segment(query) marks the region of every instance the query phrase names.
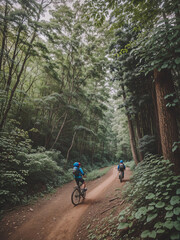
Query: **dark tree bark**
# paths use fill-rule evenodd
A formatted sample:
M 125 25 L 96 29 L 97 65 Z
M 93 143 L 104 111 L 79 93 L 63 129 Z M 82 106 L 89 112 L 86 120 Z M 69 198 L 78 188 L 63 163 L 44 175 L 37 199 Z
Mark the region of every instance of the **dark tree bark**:
M 152 90 L 152 96 L 154 108 L 155 118 L 156 133 L 157 145 L 157 150 L 159 155 L 162 155 L 161 138 L 160 135 L 159 123 L 158 112 L 157 106 L 156 95 L 155 87 L 153 83 Z
M 6 37 L 7 31 L 7 20 L 6 20 L 8 12 L 8 2 L 6 1 L 5 9 L 4 13 L 4 17 L 3 30 L 2 35 L 3 33 L 2 42 L 0 54 L 0 73 L 2 69 L 3 56 L 4 54 L 5 43 L 6 39 L 7 35 Z
M 130 141 L 131 149 L 133 157 L 134 160 L 136 165 L 137 165 L 139 161 L 138 160 L 138 155 L 136 146 L 135 135 L 133 126 L 132 121 L 128 115 L 127 114 L 128 121 L 129 133 L 130 137 Z
M 165 159 L 168 159 L 175 164 L 175 168 L 174 169 L 176 173 L 180 173 L 180 153 L 178 148 L 175 152 L 172 152 L 172 146 L 174 142 L 178 142 L 178 128 L 176 118 L 176 113 L 174 107 L 168 107 L 165 105 L 169 102 L 163 98 L 167 95 L 175 92 L 171 73 L 169 69 L 164 69 L 159 72 L 157 69 L 154 70 L 155 84 L 157 103 L 158 115 L 161 140 L 162 152 Z

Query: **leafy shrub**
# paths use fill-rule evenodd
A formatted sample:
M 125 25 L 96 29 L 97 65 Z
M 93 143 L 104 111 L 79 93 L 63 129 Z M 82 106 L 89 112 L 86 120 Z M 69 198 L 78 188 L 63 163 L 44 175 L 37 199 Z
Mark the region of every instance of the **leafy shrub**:
M 66 182 L 73 180 L 72 175 L 65 167 L 65 161 L 62 155 L 59 151 L 46 151 L 46 148 L 40 147 L 37 149 L 32 149 L 31 144 L 31 140 L 29 139 L 28 132 L 11 125 L 8 132 L 1 132 L 0 137 L 0 156 L 1 160 L 0 165 L 0 203 L 1 209 L 6 209 L 15 205 L 22 203 L 27 198 L 42 191 L 49 191 L 52 187 L 59 186 Z
M 10 128 L 9 132 L 1 132 L 0 139 L 0 160 L 1 158 L 0 165 L 0 205 L 2 209 L 10 205 L 14 205 L 20 202 L 24 193 L 24 188 L 27 184 L 25 180 L 28 173 L 27 169 L 24 155 L 31 151 L 31 141 L 28 137 L 28 133 L 25 131 L 14 126 L 14 128 Z
M 89 181 L 99 178 L 105 174 L 110 170 L 110 167 L 106 167 L 108 168 L 105 168 L 101 170 L 94 170 L 88 174 L 87 175 L 87 181 Z
M 27 156 L 28 162 L 26 166 L 28 166 L 28 173 L 27 182 L 33 186 L 35 186 L 35 184 L 39 183 L 44 185 L 48 183 L 54 184 L 56 179 L 59 174 L 63 174 L 63 169 L 59 167 L 55 161 L 53 161 L 51 157 L 50 158 L 46 152 L 43 153 L 38 153 L 28 154 Z
M 52 157 L 52 160 L 56 162 L 58 166 L 63 167 L 64 167 L 66 162 L 63 156 L 60 151 L 50 150 L 52 151 L 46 151 L 46 153 L 51 159 Z
M 125 163 L 126 167 L 129 167 L 131 169 L 129 170 L 134 170 L 136 166 L 134 160 L 130 161 Z
M 126 190 L 123 195 L 132 202 L 131 208 L 130 206 L 124 211 L 119 214 L 119 224 L 118 229 L 129 228 L 128 239 L 134 239 L 130 236 L 137 237 L 144 239 L 180 239 L 180 176 L 175 176 L 172 170 L 173 164 L 169 161 L 159 157 L 148 154 L 143 161 L 136 167 L 134 175 L 128 188 L 126 184 Z

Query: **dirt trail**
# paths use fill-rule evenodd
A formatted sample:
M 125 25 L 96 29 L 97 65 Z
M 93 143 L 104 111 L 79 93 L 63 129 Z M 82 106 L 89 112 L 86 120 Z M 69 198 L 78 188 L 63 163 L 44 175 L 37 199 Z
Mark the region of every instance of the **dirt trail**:
M 50 199 L 42 201 L 33 206 L 27 207 L 21 212 L 17 210 L 11 213 L 4 218 L 1 222 L 1 227 L 0 232 L 1 240 L 72 240 L 75 232 L 78 227 L 81 217 L 86 211 L 88 207 L 92 205 L 93 202 L 97 201 L 98 197 L 102 196 L 103 192 L 111 187 L 113 181 L 117 181 L 117 177 L 118 173 L 116 168 L 112 168 L 106 175 L 101 178 L 94 181 L 88 183 L 88 188 L 87 197 L 81 206 L 74 207 L 71 202 L 70 197 L 72 190 L 73 190 L 74 182 L 69 183 L 60 188 L 56 194 Z

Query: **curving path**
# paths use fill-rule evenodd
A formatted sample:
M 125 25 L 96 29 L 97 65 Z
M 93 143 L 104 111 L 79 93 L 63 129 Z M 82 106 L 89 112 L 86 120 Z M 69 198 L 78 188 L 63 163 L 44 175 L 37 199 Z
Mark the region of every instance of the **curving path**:
M 105 191 L 110 188 L 112 183 L 118 178 L 118 172 L 114 166 L 106 175 L 92 182 L 88 182 L 87 187 L 88 187 L 87 196 L 84 202 L 76 207 L 73 206 L 71 202 L 70 196 L 74 186 L 74 182 L 69 183 L 60 188 L 56 194 L 49 199 L 38 203 L 35 206 L 27 207 L 23 211 L 23 213 L 16 211 L 9 216 L 11 220 L 11 225 L 8 219 L 8 216 L 0 223 L 2 227 L 0 230 L 1 240 L 73 240 L 73 235 L 77 228 L 81 217 L 86 211 L 89 206 Z M 19 221 L 19 223 L 16 223 L 16 217 L 17 215 L 19 220 L 24 218 L 24 221 Z M 16 225 L 13 227 L 15 221 Z

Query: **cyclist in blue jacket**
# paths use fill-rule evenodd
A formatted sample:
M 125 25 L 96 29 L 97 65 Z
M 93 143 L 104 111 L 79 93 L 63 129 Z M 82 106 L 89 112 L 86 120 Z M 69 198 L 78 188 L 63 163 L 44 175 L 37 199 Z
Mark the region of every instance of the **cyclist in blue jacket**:
M 84 191 L 87 191 L 86 184 L 82 176 L 86 176 L 85 175 L 81 167 L 80 168 L 81 164 L 79 162 L 75 162 L 73 165 L 73 173 L 75 180 L 78 186 L 80 181 L 82 184 L 82 189 L 84 189 Z
M 120 162 L 118 166 L 118 171 L 121 171 L 122 173 L 122 178 L 124 178 L 124 171 L 126 168 L 123 162 L 123 160 L 120 160 Z

